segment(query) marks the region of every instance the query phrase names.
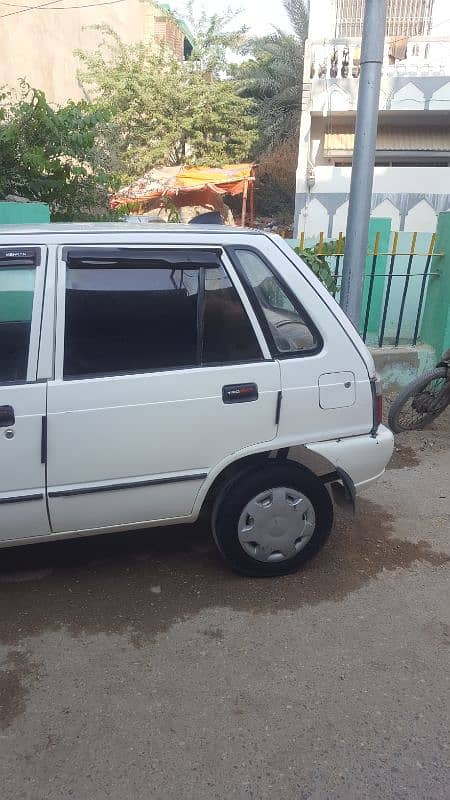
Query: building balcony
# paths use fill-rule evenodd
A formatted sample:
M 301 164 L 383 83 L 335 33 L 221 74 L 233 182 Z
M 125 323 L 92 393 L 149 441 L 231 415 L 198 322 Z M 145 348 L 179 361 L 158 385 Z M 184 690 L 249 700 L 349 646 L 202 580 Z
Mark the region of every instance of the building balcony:
M 398 37 L 386 40 L 384 53 L 383 74 L 396 76 L 417 75 L 426 77 L 432 75 L 450 75 L 450 42 L 449 38 L 438 39 L 434 37 L 416 37 L 409 39 Z M 310 79 L 358 78 L 360 69 L 361 39 L 336 39 L 331 41 L 308 41 Z
M 388 111 L 443 110 L 450 108 L 450 39 L 439 40 L 427 37 L 416 37 L 412 40 L 400 39 L 386 41 L 380 95 L 380 110 Z M 330 112 L 356 111 L 360 68 L 360 39 L 341 39 L 325 42 L 308 41 L 305 60 L 305 81 L 310 81 L 311 101 L 310 112 L 326 116 Z

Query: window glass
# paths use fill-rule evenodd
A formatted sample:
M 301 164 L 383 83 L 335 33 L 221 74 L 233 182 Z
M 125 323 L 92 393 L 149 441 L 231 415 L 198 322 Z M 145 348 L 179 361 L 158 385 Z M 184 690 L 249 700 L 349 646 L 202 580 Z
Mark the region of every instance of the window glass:
M 222 267 L 205 269 L 204 339 L 203 354 L 203 363 L 207 364 L 222 363 L 235 363 L 241 361 L 253 361 L 262 359 L 261 351 L 254 330 L 235 288 Z
M 261 258 L 252 251 L 242 250 L 236 250 L 236 254 L 247 278 L 253 289 L 266 320 L 276 347 L 280 354 L 301 353 L 315 350 L 319 343 L 316 336 L 307 323 L 302 312 L 293 299 L 291 300 L 279 281 Z
M 32 312 L 35 281 L 35 270 L 26 268 L 10 268 L 0 268 L 0 381 L 19 381 L 26 380 L 30 339 Z
M 199 269 L 144 268 L 103 268 L 79 269 L 67 267 L 64 377 L 141 372 L 189 366 L 198 363 L 197 332 L 197 317 Z

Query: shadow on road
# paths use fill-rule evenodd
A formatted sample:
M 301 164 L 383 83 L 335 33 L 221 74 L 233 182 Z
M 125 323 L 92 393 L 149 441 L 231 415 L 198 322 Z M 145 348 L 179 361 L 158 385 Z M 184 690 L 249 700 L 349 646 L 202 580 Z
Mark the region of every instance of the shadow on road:
M 12 644 L 27 636 L 64 628 L 74 635 L 99 632 L 127 632 L 135 645 L 145 644 L 156 634 L 206 608 L 225 607 L 256 614 L 273 612 L 340 599 L 359 588 L 382 571 L 407 567 L 417 560 L 439 565 L 449 560 L 447 555 L 433 551 L 426 543 L 403 541 L 392 536 L 392 522 L 385 510 L 362 498 L 355 518 L 340 510 L 335 531 L 324 550 L 302 572 L 280 579 L 250 579 L 234 575 L 220 560 L 209 534 L 194 526 L 181 526 L 136 533 L 117 534 L 0 550 L 0 643 Z M 220 631 L 214 631 L 208 635 L 220 636 Z

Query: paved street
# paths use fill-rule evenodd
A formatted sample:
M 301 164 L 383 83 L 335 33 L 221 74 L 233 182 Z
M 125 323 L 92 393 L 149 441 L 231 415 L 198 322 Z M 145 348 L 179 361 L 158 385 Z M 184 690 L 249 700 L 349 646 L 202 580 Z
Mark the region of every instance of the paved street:
M 2 800 L 125 800 L 129 798 L 164 800 L 310 800 L 447 799 L 450 778 L 448 722 L 450 667 L 449 569 L 450 565 L 450 417 L 449 413 L 429 431 L 398 438 L 392 469 L 360 499 L 356 518 L 341 510 L 335 533 L 324 552 L 303 572 L 281 580 L 249 580 L 233 575 L 223 566 L 208 538 L 198 531 L 182 528 L 0 551 L 0 774 Z

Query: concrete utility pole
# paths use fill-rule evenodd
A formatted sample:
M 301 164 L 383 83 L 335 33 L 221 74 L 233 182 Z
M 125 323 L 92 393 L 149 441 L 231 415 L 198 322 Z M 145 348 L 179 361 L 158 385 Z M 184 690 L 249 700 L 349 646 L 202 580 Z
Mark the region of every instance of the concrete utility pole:
M 366 0 L 363 27 L 355 140 L 352 172 L 340 303 L 343 309 L 358 330 L 360 324 L 364 274 L 367 254 L 368 234 L 376 148 L 379 98 L 384 46 L 386 15 L 386 0 Z

